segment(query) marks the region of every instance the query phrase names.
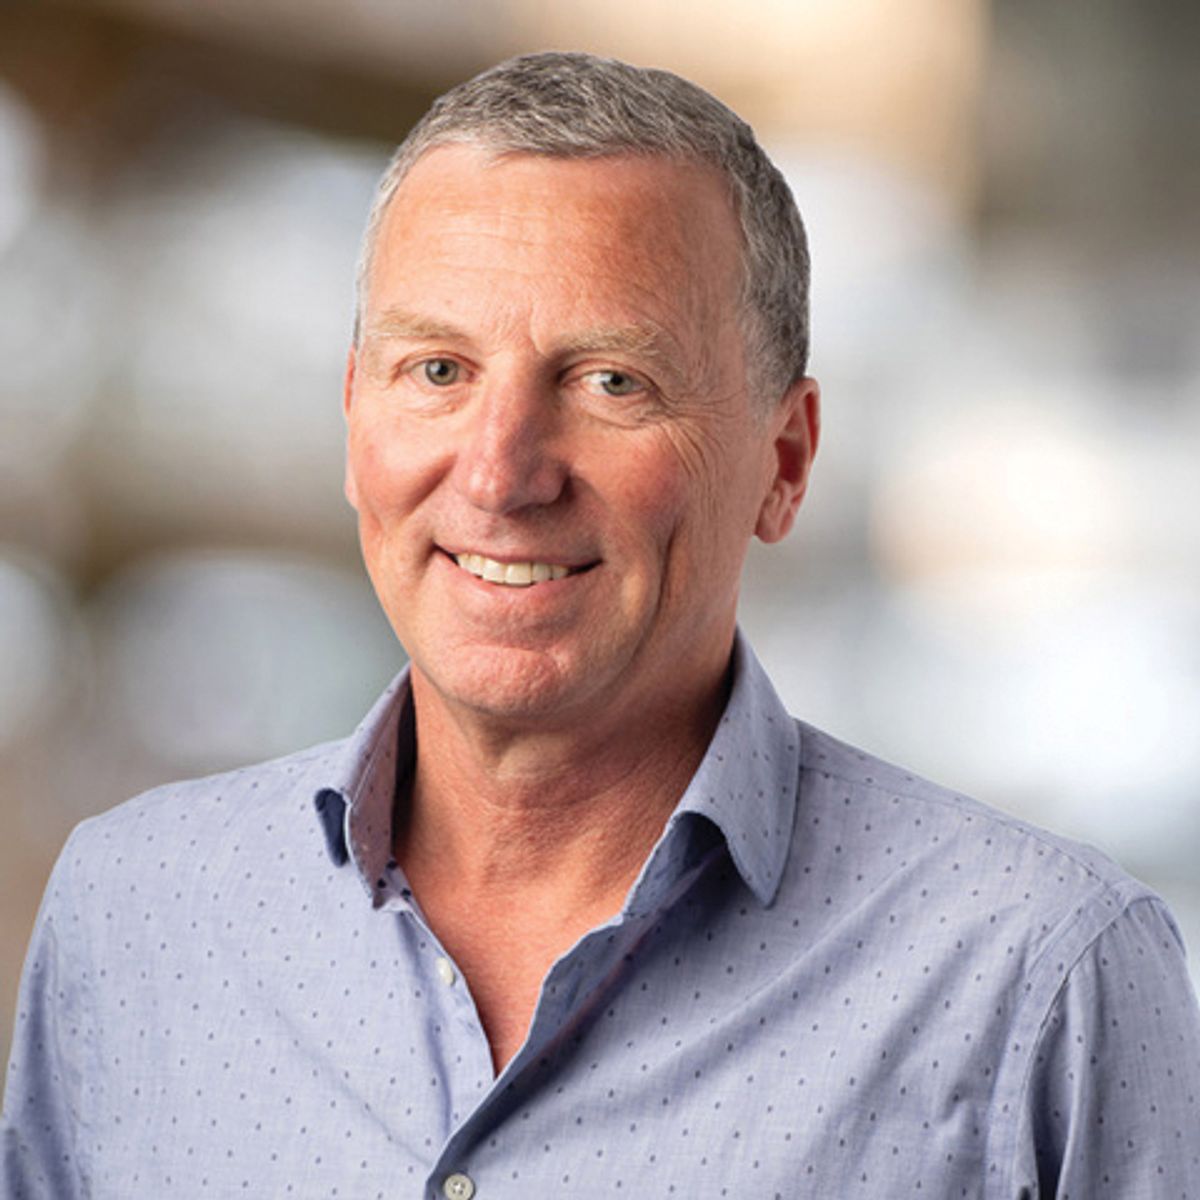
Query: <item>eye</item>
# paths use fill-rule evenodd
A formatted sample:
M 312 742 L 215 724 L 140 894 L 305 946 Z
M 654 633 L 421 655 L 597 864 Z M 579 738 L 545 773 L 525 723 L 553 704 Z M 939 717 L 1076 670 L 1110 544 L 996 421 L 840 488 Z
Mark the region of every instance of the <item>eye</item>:
M 453 360 L 445 358 L 431 358 L 419 364 L 421 372 L 427 382 L 436 387 L 447 387 L 458 381 L 460 373 L 459 364 Z
M 635 376 L 626 372 L 614 369 L 605 369 L 590 372 L 583 377 L 590 387 L 607 395 L 616 397 L 632 395 L 645 390 L 645 385 Z

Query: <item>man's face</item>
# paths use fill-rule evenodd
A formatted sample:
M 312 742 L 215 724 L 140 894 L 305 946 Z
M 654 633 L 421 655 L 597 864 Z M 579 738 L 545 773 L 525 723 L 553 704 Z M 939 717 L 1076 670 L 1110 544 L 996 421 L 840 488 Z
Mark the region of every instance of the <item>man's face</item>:
M 564 160 L 528 155 L 496 157 L 475 146 L 446 146 L 422 156 L 398 189 L 381 228 L 368 285 L 362 336 L 347 371 L 348 496 L 358 512 L 363 555 L 381 602 L 411 659 L 419 696 L 512 725 L 607 725 L 695 702 L 718 683 L 729 653 L 742 560 L 752 533 L 771 540 L 786 533 L 803 487 L 816 436 L 816 387 L 806 380 L 780 404 L 749 394 L 739 313 L 740 235 L 731 203 L 715 172 L 649 157 Z

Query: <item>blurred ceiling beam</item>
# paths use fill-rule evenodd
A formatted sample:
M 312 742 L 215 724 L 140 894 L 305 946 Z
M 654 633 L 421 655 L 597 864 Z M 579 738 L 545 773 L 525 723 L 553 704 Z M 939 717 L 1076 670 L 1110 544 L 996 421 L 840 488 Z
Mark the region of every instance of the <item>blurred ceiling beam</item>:
M 428 100 L 447 85 L 511 54 L 554 47 L 582 49 L 676 70 L 713 89 L 773 141 L 803 141 L 882 159 L 932 185 L 953 203 L 971 204 L 977 179 L 978 106 L 989 30 L 986 0 L 740 0 L 611 0 L 606 4 L 566 4 L 544 0 L 338 0 L 42 0 L 16 0 L 0 18 L 0 32 L 17 17 L 45 43 L 29 62 L 89 60 L 85 76 L 98 84 L 132 59 L 158 55 L 162 71 L 204 73 L 207 83 L 240 105 L 329 131 L 395 141 Z M 11 69 L 12 53 L 0 53 L 0 69 Z M 68 28 L 65 41 L 52 31 L 61 24 Z
M 20 93 L 42 121 L 53 148 L 49 157 L 51 174 L 70 172 L 77 187 L 80 171 L 98 170 L 136 153 L 139 143 L 175 117 L 177 104 L 211 102 L 243 112 L 339 136 L 387 142 L 398 141 L 433 98 L 439 87 L 422 87 L 405 74 L 365 73 L 353 63 L 328 57 L 299 59 L 274 46 L 239 37 L 218 27 L 184 30 L 100 3 L 65 3 L 18 0 L 0 7 L 0 79 Z
M 546 45 L 569 45 L 672 69 L 703 83 L 754 124 L 761 137 L 853 152 L 891 165 L 929 184 L 952 203 L 971 204 L 977 181 L 978 103 L 986 62 L 990 6 L 983 0 L 760 0 L 756 4 L 727 0 L 621 0 L 603 5 L 560 5 L 551 0 L 511 0 L 520 38 Z

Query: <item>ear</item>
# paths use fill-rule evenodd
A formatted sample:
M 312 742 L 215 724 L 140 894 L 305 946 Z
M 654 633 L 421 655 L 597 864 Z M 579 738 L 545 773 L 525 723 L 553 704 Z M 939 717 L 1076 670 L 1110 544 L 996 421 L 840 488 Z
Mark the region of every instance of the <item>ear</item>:
M 344 417 L 348 423 L 351 415 L 356 367 L 356 347 L 352 344 L 348 351 L 343 383 L 343 409 Z M 358 506 L 357 488 L 350 457 L 348 444 L 344 482 L 344 493 L 351 506 L 357 510 Z
M 778 542 L 789 532 L 805 493 L 820 434 L 820 390 L 816 380 L 806 377 L 794 382 L 780 401 L 778 409 L 767 419 L 772 432 L 771 463 L 772 476 L 760 510 L 754 533 L 764 543 Z
M 348 350 L 343 382 L 343 409 L 344 415 L 348 420 L 352 404 L 353 393 L 356 371 L 356 346 L 352 343 Z

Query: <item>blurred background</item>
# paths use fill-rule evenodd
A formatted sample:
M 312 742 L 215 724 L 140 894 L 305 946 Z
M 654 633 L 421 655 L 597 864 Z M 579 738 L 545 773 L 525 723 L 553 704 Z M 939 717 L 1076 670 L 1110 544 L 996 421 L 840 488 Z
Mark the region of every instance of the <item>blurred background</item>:
M 1200 964 L 1200 149 L 1200 8 L 1183 0 L 1096 0 L 1085 6 L 1011 0 L 609 0 L 605 5 L 522 0 L 75 0 L 8 0 L 0 9 L 0 870 L 0 1057 L 5 1057 L 21 959 L 52 858 L 75 822 L 155 783 L 278 754 L 349 731 L 403 660 L 359 568 L 353 519 L 341 496 L 340 378 L 351 321 L 353 264 L 372 187 L 392 147 L 439 90 L 510 53 L 551 47 L 587 49 L 671 68 L 700 81 L 746 116 L 789 176 L 810 229 L 814 260 L 814 371 L 825 387 L 825 431 L 810 499 L 788 544 L 751 554 L 743 621 L 793 711 L 839 735 L 1013 812 L 1103 847 L 1169 898 Z

